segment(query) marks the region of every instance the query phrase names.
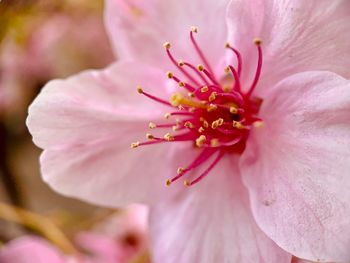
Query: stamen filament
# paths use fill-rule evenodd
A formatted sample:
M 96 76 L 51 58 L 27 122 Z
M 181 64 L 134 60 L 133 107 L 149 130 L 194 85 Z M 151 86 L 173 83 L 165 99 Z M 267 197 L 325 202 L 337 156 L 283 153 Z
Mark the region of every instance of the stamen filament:
M 259 80 L 261 74 L 263 59 L 261 44 L 261 40 L 259 39 L 255 39 L 254 42 L 256 44 L 258 51 L 258 62 L 255 76 L 253 82 L 251 86 L 246 94 L 246 97 L 249 98 L 253 92 Z
M 155 101 L 168 106 L 172 107 L 172 105 L 168 102 L 164 100 L 150 94 L 143 91 L 144 90 L 140 87 L 137 87 L 137 92 L 144 95 L 149 98 Z

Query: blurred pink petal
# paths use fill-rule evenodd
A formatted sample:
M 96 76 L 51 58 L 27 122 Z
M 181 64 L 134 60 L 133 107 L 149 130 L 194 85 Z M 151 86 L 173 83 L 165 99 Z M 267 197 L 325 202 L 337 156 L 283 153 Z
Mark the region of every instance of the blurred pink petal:
M 49 263 L 68 263 L 64 257 L 58 250 L 46 241 L 44 239 L 33 237 L 28 236 L 14 240 L 4 247 L 0 249 L 0 262 L 3 263 Z
M 320 72 L 305 72 L 290 77 L 281 82 L 271 91 L 271 95 L 265 100 L 261 112 L 261 117 L 267 122 L 265 126 L 252 132 L 247 144 L 247 148 L 241 159 L 241 169 L 244 181 L 250 191 L 253 212 L 259 227 L 280 246 L 298 257 L 323 262 L 333 261 L 346 262 L 350 260 L 350 229 L 349 225 L 350 211 L 350 180 L 348 176 L 350 168 L 350 82 L 332 73 Z

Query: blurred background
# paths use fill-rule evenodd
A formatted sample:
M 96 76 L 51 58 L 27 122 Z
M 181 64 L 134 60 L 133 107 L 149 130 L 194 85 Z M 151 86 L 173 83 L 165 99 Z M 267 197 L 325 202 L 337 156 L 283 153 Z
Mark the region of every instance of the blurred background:
M 54 192 L 41 180 L 38 161 L 40 150 L 34 146 L 25 124 L 28 106 L 46 82 L 54 78 L 63 78 L 86 69 L 105 67 L 115 59 L 111 51 L 103 24 L 103 0 L 86 1 L 82 0 L 0 0 L 0 244 L 4 244 L 17 237 L 30 234 L 36 234 L 52 240 L 57 246 L 66 246 L 45 232 L 45 228 L 51 228 L 51 223 L 69 239 L 77 233 L 93 227 L 111 217 L 117 217 L 122 214 L 122 209 L 117 211 L 108 209 L 99 208 L 71 199 L 60 196 Z M 129 245 L 135 245 L 135 238 L 130 237 L 130 233 L 125 233 L 125 242 Z M 49 226 L 42 223 L 49 222 Z

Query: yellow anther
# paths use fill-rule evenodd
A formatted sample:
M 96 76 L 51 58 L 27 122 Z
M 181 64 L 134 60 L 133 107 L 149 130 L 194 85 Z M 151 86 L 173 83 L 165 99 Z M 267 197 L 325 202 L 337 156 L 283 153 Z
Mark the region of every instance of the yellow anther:
M 150 129 L 153 129 L 157 127 L 155 123 L 151 122 L 150 122 L 148 126 Z
M 208 122 L 204 120 L 202 124 L 204 128 L 208 128 L 209 127 L 209 123 Z
M 210 112 L 211 112 L 217 109 L 217 106 L 213 104 L 209 104 L 208 108 L 207 106 L 207 111 Z
M 242 129 L 246 128 L 243 124 L 237 121 L 233 121 L 233 127 L 238 129 Z
M 185 65 L 184 64 L 183 60 L 179 60 L 178 65 L 179 66 L 181 67 Z
M 257 121 L 253 123 L 253 125 L 255 128 L 259 128 L 263 126 L 264 125 L 263 121 Z
M 224 119 L 220 118 L 218 120 L 217 118 L 218 125 L 221 126 L 223 125 L 224 121 Z
M 163 138 L 167 140 L 168 141 L 173 141 L 174 139 L 174 138 L 170 133 L 166 133 Z
M 235 114 L 239 111 L 238 110 L 236 107 L 232 106 L 231 106 L 229 110 L 231 112 L 229 113 Z
M 175 132 L 176 131 L 180 128 L 178 125 L 174 125 L 176 126 L 172 126 L 172 130 Z
M 225 67 L 224 70 L 225 73 L 229 73 L 230 72 L 230 68 L 229 67 Z
M 138 147 L 140 143 L 138 142 L 133 142 L 135 143 L 131 143 L 131 148 L 137 148 Z
M 230 92 L 231 91 L 231 87 L 227 85 L 225 86 L 223 86 L 223 91 L 226 92 Z
M 211 147 L 218 147 L 219 145 L 219 140 L 215 138 L 211 139 L 210 143 Z
M 219 125 L 218 126 L 218 121 L 216 120 L 217 121 L 213 121 L 211 125 L 212 130 L 213 129 L 216 129 Z
M 171 117 L 171 113 L 165 113 L 164 116 L 165 119 L 169 119 Z
M 217 91 L 216 93 L 215 91 L 211 93 L 208 99 L 209 99 L 210 102 L 215 100 L 217 95 Z
M 261 45 L 262 41 L 260 38 L 256 38 L 253 40 L 254 44 L 259 45 Z
M 187 180 L 184 181 L 184 186 L 190 187 L 188 186 L 190 186 L 190 182 Z
M 171 181 L 169 178 L 168 180 L 166 180 L 165 184 L 167 185 L 165 186 L 170 186 L 172 182 Z
M 143 88 L 142 90 L 141 86 L 137 86 L 137 92 L 141 94 L 143 93 Z
M 203 93 L 208 92 L 209 89 L 208 86 L 204 86 L 199 90 Z
M 196 95 L 192 92 L 189 92 L 188 95 L 189 97 L 194 98 L 195 96 Z
M 197 68 L 199 71 L 203 71 L 204 70 L 204 66 L 200 64 L 197 66 Z
M 173 73 L 169 71 L 166 73 L 166 74 L 169 79 L 172 79 L 173 77 Z
M 191 31 L 194 33 L 198 33 L 198 28 L 194 26 L 191 26 Z
M 206 136 L 204 135 L 200 135 L 196 140 L 196 146 L 201 147 L 202 147 L 206 140 Z
M 178 84 L 179 87 L 185 87 L 185 83 L 182 81 L 181 80 Z
M 148 133 L 146 133 L 146 138 L 150 140 L 151 140 L 155 138 L 152 134 Z
M 177 174 L 183 174 L 185 170 L 183 167 L 179 167 L 177 170 Z
M 169 49 L 171 48 L 171 46 L 170 42 L 165 42 L 163 45 L 164 48 Z
M 190 121 L 186 121 L 184 124 L 184 127 L 189 128 L 194 128 L 194 126 Z
M 230 48 L 232 46 L 228 43 L 226 43 L 225 46 L 225 48 Z
M 204 128 L 202 127 L 201 126 L 198 130 L 199 134 L 200 133 L 204 132 Z

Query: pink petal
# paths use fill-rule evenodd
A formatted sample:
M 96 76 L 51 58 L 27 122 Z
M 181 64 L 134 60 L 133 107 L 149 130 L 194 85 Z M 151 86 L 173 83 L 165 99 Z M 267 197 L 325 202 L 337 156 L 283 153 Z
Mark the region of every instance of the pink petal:
M 0 249 L 0 262 L 3 263 L 49 263 L 63 263 L 68 262 L 60 254 L 57 249 L 50 244 L 44 240 L 39 238 L 33 237 L 24 237 L 12 241 L 4 247 Z
M 248 198 L 246 191 L 242 185 L 237 167 L 237 159 L 232 156 L 225 156 L 205 179 L 198 184 L 170 198 L 159 200 L 159 204 L 151 209 L 150 222 L 154 261 L 156 263 L 189 263 L 198 262 L 202 263 L 225 262 L 235 262 L 254 263 L 258 262 L 275 263 L 290 262 L 291 256 L 275 245 L 256 225 L 250 211 Z M 198 170 L 193 176 L 198 176 Z
M 350 82 L 332 73 L 322 72 L 305 72 L 290 77 L 279 83 L 264 102 L 261 111 L 261 115 L 265 125 L 259 129 L 254 130 L 249 139 L 246 150 L 242 157 L 241 168 L 245 184 L 249 188 L 254 215 L 258 224 L 266 234 L 270 237 L 280 246 L 294 255 L 313 261 L 350 261 L 350 255 L 350 148 Z
M 146 91 L 168 100 L 169 94 L 165 89 L 164 74 L 154 69 L 134 63 L 120 62 L 102 71 L 87 71 L 64 80 L 55 80 L 48 83 L 29 108 L 29 113 L 27 124 L 35 143 L 42 148 L 60 148 L 67 145 L 73 145 L 88 144 L 107 139 L 122 139 L 125 133 L 133 132 L 142 125 L 147 128 L 147 122 L 155 118 L 160 118 L 162 110 L 159 104 L 137 93 L 136 86 L 141 83 Z
M 263 43 L 264 64 L 260 87 L 263 92 L 276 82 L 293 73 L 310 70 L 327 70 L 335 72 L 346 77 L 350 77 L 350 61 L 349 57 L 350 51 L 350 2 L 346 0 L 326 1 L 312 0 L 308 1 L 300 0 L 249 0 L 243 1 L 233 0 L 229 6 L 228 17 L 229 34 L 233 45 L 243 52 L 243 57 L 246 66 L 251 66 L 245 72 L 255 72 L 256 63 L 255 50 L 252 40 L 257 37 L 262 39 Z
M 127 1 L 119 0 L 106 0 L 105 19 L 107 30 L 117 55 L 122 58 L 133 59 L 161 67 L 168 67 L 169 61 L 162 45 L 167 41 L 171 41 L 177 59 L 183 59 L 196 64 L 199 62 L 198 57 L 190 41 L 189 35 L 190 27 L 195 26 L 199 27 L 198 41 L 208 58 L 210 62 L 214 64 L 224 57 L 225 51 L 224 46 L 226 42 L 227 34 L 226 23 L 224 19 L 228 0 L 220 0 L 216 1 L 208 0 L 194 0 L 190 1 L 180 0 L 152 0 L 148 1 L 138 0 Z

